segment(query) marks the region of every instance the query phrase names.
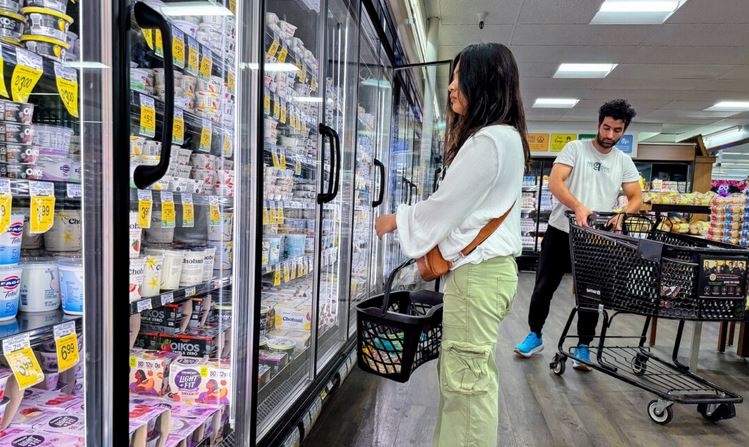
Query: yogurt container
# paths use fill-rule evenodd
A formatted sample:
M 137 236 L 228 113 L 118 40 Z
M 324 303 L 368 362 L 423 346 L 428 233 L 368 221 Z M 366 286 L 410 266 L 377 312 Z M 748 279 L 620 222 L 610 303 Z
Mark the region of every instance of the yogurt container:
M 26 19 L 22 16 L 7 10 L 0 9 L 0 36 L 1 36 L 16 40 L 20 40 L 22 34 L 23 36 Z
M 69 252 L 80 251 L 82 246 L 81 225 L 81 217 L 80 210 L 71 209 L 55 210 L 54 223 L 51 229 L 44 233 L 44 239 L 45 247 L 48 251 L 55 252 Z
M 33 143 L 33 126 L 29 125 L 10 122 L 2 122 L 0 125 L 0 142 L 5 143 L 13 143 L 27 145 Z
M 202 282 L 208 282 L 212 280 L 214 271 L 213 268 L 215 261 L 215 255 L 216 247 L 208 247 L 203 251 L 204 255 L 204 262 L 203 275 Z
M 43 178 L 44 172 L 43 168 L 38 166 L 20 164 L 10 163 L 4 163 L 0 162 L 0 177 L 31 180 L 40 180 Z
M 46 372 L 56 372 L 58 369 L 58 365 L 57 352 L 48 352 L 42 351 L 38 352 L 38 356 L 41 361 L 40 361 L 42 369 Z
M 174 239 L 175 228 L 162 228 L 161 210 L 154 210 L 152 212 L 151 227 L 145 230 L 145 240 L 152 243 L 167 244 L 171 244 Z
M 136 258 L 140 255 L 141 245 L 142 230 L 139 225 L 138 221 L 139 217 L 138 212 L 130 212 L 129 219 L 129 258 Z
M 29 35 L 41 36 L 55 39 L 67 43 L 67 32 L 69 27 L 73 22 L 73 18 L 62 12 L 52 9 L 36 7 L 24 7 L 21 11 L 26 18 L 27 25 L 25 33 Z
M 56 261 L 39 259 L 22 262 L 22 272 L 19 297 L 20 301 L 19 309 L 24 312 L 44 312 L 56 310 L 60 305 L 60 290 L 59 273 Z
M 62 126 L 38 125 L 34 125 L 33 143 L 38 146 L 45 148 L 54 149 L 58 151 L 54 154 L 62 155 L 63 154 L 67 155 L 69 151 L 71 139 L 73 135 L 73 130 L 70 128 Z M 44 152 L 39 153 L 44 154 Z
M 25 4 L 28 8 L 29 6 L 33 7 L 50 9 L 62 13 L 66 13 L 68 0 L 25 0 Z
M 39 155 L 39 148 L 33 146 L 11 143 L 6 143 L 0 147 L 0 161 L 11 163 L 36 164 Z
M 0 321 L 15 319 L 18 312 L 19 302 L 19 296 L 22 268 L 17 265 L 5 265 L 0 267 Z
M 12 213 L 9 226 L 3 233 L 0 233 L 0 265 L 17 264 L 20 259 L 20 255 L 24 226 L 24 215 L 17 213 Z
M 219 225 L 208 225 L 208 240 L 213 241 L 228 241 L 232 240 L 233 230 L 233 212 L 221 212 L 221 220 Z
M 261 339 L 265 339 L 265 344 L 267 344 L 266 332 L 267 330 L 267 320 L 268 314 L 270 310 L 270 306 L 265 305 L 261 305 L 260 308 L 259 321 L 258 319 L 259 334 Z
M 135 258 L 129 260 L 129 298 L 130 302 L 139 300 L 142 296 L 141 290 L 143 283 L 145 271 L 145 258 Z
M 60 276 L 60 293 L 63 312 L 68 314 L 79 315 L 83 315 L 84 293 L 84 276 L 82 264 L 80 260 L 60 260 L 58 263 L 58 269 Z
M 217 242 L 208 241 L 208 246 L 217 248 L 214 260 L 214 270 L 221 270 L 225 272 L 221 275 L 224 276 L 231 271 L 233 264 L 233 241 Z
M 5 400 L 5 391 L 8 379 L 9 379 L 12 373 L 11 369 L 4 368 L 0 368 L 0 400 Z M 4 412 L 0 410 L 0 416 Z
M 201 283 L 203 279 L 204 257 L 205 259 L 204 250 L 197 250 L 193 251 L 184 251 L 184 255 L 183 259 L 182 268 L 179 285 L 181 287 L 189 287 L 197 285 Z
M 158 254 L 163 255 L 163 260 L 161 269 L 160 290 L 174 290 L 179 288 L 180 278 L 181 276 L 184 253 L 178 250 L 158 249 L 147 248 L 145 251 L 147 255 L 154 254 Z
M 148 297 L 158 295 L 160 291 L 161 279 L 161 273 L 164 257 L 162 254 L 148 254 L 144 256 L 144 269 L 143 284 L 141 290 L 141 296 Z
M 34 104 L 28 103 L 21 103 L 5 100 L 0 100 L 0 116 L 4 121 L 29 125 L 31 124 L 34 110 Z M 0 0 L 0 7 L 2 7 L 2 0 Z
M 20 40 L 27 49 L 40 55 L 60 61 L 64 61 L 66 52 L 69 46 L 67 42 L 45 36 L 31 35 L 22 35 Z
M 74 170 L 75 172 L 74 162 L 67 158 L 52 157 L 44 156 L 39 156 L 36 163 L 38 168 L 42 170 L 42 179 L 50 181 L 72 181 Z M 76 180 L 80 181 L 80 174 Z

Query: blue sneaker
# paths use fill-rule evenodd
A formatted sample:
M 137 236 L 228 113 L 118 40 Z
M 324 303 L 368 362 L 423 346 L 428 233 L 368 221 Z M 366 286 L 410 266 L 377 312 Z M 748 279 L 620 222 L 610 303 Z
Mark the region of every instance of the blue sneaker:
M 542 337 L 538 337 L 534 332 L 530 332 L 523 342 L 515 346 L 514 352 L 518 355 L 522 357 L 527 358 L 531 357 L 533 354 L 541 352 L 543 349 L 543 342 Z
M 590 353 L 588 345 L 581 344 L 576 347 L 575 356 L 581 360 L 590 363 Z M 589 366 L 576 360 L 573 360 L 573 368 L 582 371 L 590 371 L 591 369 Z

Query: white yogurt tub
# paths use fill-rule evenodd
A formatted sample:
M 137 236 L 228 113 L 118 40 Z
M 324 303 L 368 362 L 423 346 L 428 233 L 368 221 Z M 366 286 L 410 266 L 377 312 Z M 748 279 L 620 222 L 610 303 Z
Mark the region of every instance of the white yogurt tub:
M 68 209 L 66 210 L 56 210 L 54 216 L 54 223 L 51 229 L 44 234 L 44 239 L 45 247 L 48 251 L 55 252 L 63 252 L 80 251 L 82 246 L 81 225 L 81 217 L 80 210 L 74 209 Z
M 20 40 L 21 36 L 23 35 L 26 21 L 24 17 L 6 9 L 2 9 L 2 5 L 0 3 L 0 36 L 9 38 L 15 40 Z
M 197 250 L 193 251 L 184 251 L 184 254 L 179 284 L 180 287 L 191 287 L 199 284 L 203 281 L 204 271 L 204 261 L 205 259 L 204 250 Z
M 160 291 L 161 279 L 161 273 L 163 264 L 164 256 L 163 254 L 148 254 L 144 256 L 144 269 L 143 284 L 141 290 L 141 296 L 148 297 L 158 295 Z
M 15 319 L 18 312 L 19 304 L 19 296 L 22 268 L 17 265 L 5 265 L 0 267 L 0 321 Z
M 84 293 L 84 276 L 82 264 L 80 260 L 65 259 L 57 262 L 60 278 L 60 295 L 63 312 L 68 314 L 79 315 L 83 315 Z
M 20 11 L 25 16 L 27 21 L 26 34 L 51 38 L 67 43 L 67 34 L 69 26 L 73 23 L 73 18 L 62 12 L 53 9 L 36 7 L 25 7 Z
M 145 271 L 145 258 L 135 258 L 129 260 L 129 301 L 131 302 L 139 300 L 142 296 L 141 291 L 143 283 Z
M 50 9 L 62 13 L 66 13 L 68 0 L 25 0 L 25 5 L 28 7 L 33 7 Z
M 46 312 L 56 310 L 60 305 L 60 290 L 59 273 L 57 264 L 54 260 L 48 259 L 40 259 L 21 262 L 22 272 L 19 297 L 20 301 L 19 310 L 26 312 Z
M 212 280 L 214 275 L 213 266 L 214 268 L 216 247 L 209 247 L 204 250 L 204 260 L 203 277 L 202 282 L 207 282 Z
M 19 263 L 24 225 L 24 215 L 17 213 L 12 213 L 9 226 L 3 233 L 0 233 L 0 265 L 16 264 Z
M 154 254 L 163 256 L 163 259 L 161 268 L 160 289 L 163 290 L 174 290 L 179 288 L 180 276 L 181 276 L 183 259 L 184 255 L 182 251 L 176 250 L 162 249 L 146 248 L 144 252 L 148 255 Z

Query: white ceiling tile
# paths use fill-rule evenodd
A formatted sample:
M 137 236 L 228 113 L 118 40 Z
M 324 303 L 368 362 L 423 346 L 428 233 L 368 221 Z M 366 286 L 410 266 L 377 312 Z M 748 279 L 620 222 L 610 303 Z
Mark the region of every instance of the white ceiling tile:
M 661 45 L 657 46 L 645 46 L 638 48 L 630 54 L 631 58 L 621 62 L 632 63 L 646 63 L 667 64 L 696 63 L 726 65 L 736 64 L 741 65 L 749 64 L 749 47 L 744 46 L 738 47 L 678 46 L 674 45 L 670 46 Z
M 735 66 L 731 68 L 726 72 L 719 76 L 720 79 L 749 80 L 749 66 L 743 65 L 745 66 Z
M 733 68 L 732 66 L 720 65 L 694 64 L 619 64 L 615 69 L 608 77 L 610 79 L 639 79 L 648 80 L 657 79 L 661 80 L 684 79 L 716 79 Z
M 643 43 L 647 45 L 686 46 L 744 46 L 749 39 L 749 28 L 743 24 L 729 24 L 699 23 L 686 25 L 666 23 L 652 28 L 656 30 Z
M 495 42 L 506 43 L 510 41 L 512 35 L 513 25 L 485 25 L 484 29 L 480 29 L 476 26 L 440 24 L 440 35 L 454 46 L 464 47 L 472 43 L 481 42 Z
M 568 62 L 589 63 L 610 62 L 617 63 L 628 62 L 629 55 L 636 51 L 640 47 L 636 46 L 591 46 L 587 45 L 575 46 L 556 45 L 551 42 L 547 45 L 526 45 L 521 42 L 509 46 L 518 62 L 542 62 L 557 63 Z
M 536 25 L 518 24 L 512 37 L 512 45 L 579 45 L 588 46 L 593 42 L 599 45 L 611 45 L 611 46 L 644 44 L 649 38 L 648 34 L 633 26 L 594 26 L 585 24 L 545 25 Z
M 488 12 L 485 21 L 486 24 L 514 24 L 524 0 L 439 0 L 440 5 L 439 10 L 441 24 L 449 24 L 478 25 L 478 19 L 477 14 L 480 12 Z
M 599 8 L 602 0 L 526 0 L 523 5 L 520 15 L 518 19 L 518 23 L 525 24 L 562 24 L 575 23 L 588 24 Z

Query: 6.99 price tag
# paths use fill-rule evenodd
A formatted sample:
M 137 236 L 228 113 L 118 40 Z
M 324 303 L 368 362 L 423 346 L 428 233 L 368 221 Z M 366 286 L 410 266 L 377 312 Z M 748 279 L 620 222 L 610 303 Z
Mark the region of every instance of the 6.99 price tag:
M 54 326 L 53 330 L 57 354 L 58 366 L 58 371 L 61 372 L 69 369 L 79 362 L 79 354 L 77 336 L 75 329 L 75 321 L 70 321 Z

